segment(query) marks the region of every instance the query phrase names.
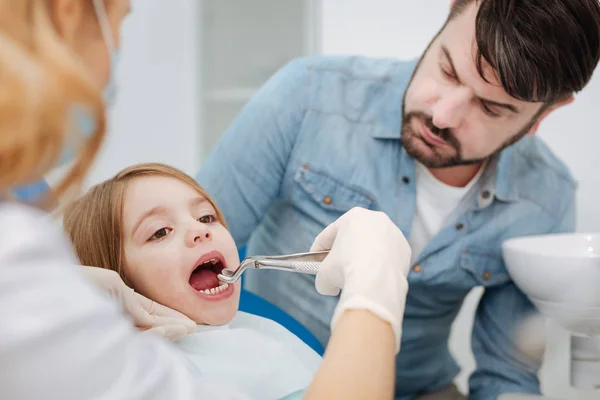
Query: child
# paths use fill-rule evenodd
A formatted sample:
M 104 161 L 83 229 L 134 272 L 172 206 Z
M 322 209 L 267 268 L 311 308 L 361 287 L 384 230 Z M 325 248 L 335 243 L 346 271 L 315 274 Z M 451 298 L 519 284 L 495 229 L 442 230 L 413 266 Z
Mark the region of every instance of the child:
M 221 213 L 210 197 L 196 181 L 177 169 L 161 164 L 141 164 L 126 169 L 110 179 L 94 187 L 85 195 L 66 208 L 63 224 L 72 241 L 81 264 L 115 270 L 129 286 L 146 297 L 185 314 L 198 324 L 198 330 L 175 344 L 203 376 L 212 375 L 228 379 L 231 385 L 258 399 L 282 399 L 308 387 L 320 363 L 320 356 L 284 328 L 270 320 L 239 312 L 240 282 L 230 285 L 221 283 L 216 275 L 226 268 L 235 269 L 239 264 L 238 252 Z

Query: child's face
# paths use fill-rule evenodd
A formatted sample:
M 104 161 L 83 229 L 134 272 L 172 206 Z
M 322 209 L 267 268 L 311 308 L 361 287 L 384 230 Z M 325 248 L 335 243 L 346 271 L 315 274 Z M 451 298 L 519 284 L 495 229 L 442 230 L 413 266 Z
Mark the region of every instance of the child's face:
M 240 293 L 240 282 L 233 285 L 221 284 L 216 275 L 224 268 L 234 269 L 240 264 L 237 249 L 231 234 L 216 218 L 215 210 L 207 200 L 191 186 L 175 178 L 155 176 L 135 178 L 128 186 L 124 197 L 122 229 L 125 259 L 124 264 L 125 271 L 135 290 L 151 299 L 185 314 L 200 324 L 219 325 L 228 323 L 237 311 Z

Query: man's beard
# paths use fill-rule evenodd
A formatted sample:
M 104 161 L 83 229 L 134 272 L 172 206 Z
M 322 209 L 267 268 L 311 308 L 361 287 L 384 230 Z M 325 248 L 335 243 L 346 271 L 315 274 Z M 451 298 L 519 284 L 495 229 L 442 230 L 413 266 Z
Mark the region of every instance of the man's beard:
M 522 138 L 527 135 L 543 112 L 548 108 L 549 104 L 545 104 L 521 130 L 509 138 L 488 156 L 468 159 L 463 156 L 461 144 L 454 134 L 451 129 L 443 129 L 436 127 L 433 123 L 432 117 L 422 112 L 415 111 L 407 113 L 405 104 L 406 98 L 406 94 L 409 90 L 413 80 L 419 70 L 422 62 L 438 36 L 442 33 L 449 21 L 447 21 L 430 42 L 413 70 L 412 75 L 406 87 L 402 104 L 402 115 L 401 142 L 407 153 L 412 157 L 428 168 L 444 168 L 465 165 L 479 164 L 493 157 L 506 148 L 517 142 Z M 412 120 L 420 120 L 429 130 L 447 143 L 450 148 L 454 149 L 454 154 L 438 154 L 433 146 L 431 146 L 422 138 L 420 133 L 414 131 L 411 127 Z M 419 140 L 432 149 L 433 155 L 424 154 L 419 148 L 418 144 Z
M 429 168 L 442 168 L 460 165 L 476 164 L 482 160 L 465 160 L 462 155 L 461 144 L 451 131 L 450 129 L 440 129 L 433 124 L 432 118 L 421 112 L 413 112 L 405 113 L 403 108 L 403 122 L 401 138 L 401 142 L 407 153 L 412 157 L 424 165 Z M 437 147 L 431 145 L 422 138 L 420 133 L 414 130 L 412 124 L 419 121 L 432 133 L 447 143 L 444 147 L 445 153 L 437 153 Z M 422 146 L 426 146 L 430 148 L 432 152 L 427 152 L 423 151 Z
M 527 135 L 542 113 L 546 110 L 548 105 L 544 105 L 521 130 L 509 138 L 490 154 L 484 157 L 476 158 L 465 158 L 462 153 L 462 147 L 460 142 L 449 128 L 439 128 L 434 125 L 432 117 L 423 112 L 413 111 L 406 114 L 405 105 L 406 95 L 425 55 L 425 52 L 417 64 L 409 81 L 404 96 L 402 104 L 402 113 L 401 142 L 407 153 L 412 157 L 428 168 L 445 168 L 459 166 L 478 164 L 483 162 L 498 154 L 506 148 L 517 142 L 522 138 Z M 454 149 L 454 154 L 441 154 L 437 153 L 435 147 L 431 146 L 422 138 L 420 133 L 413 130 L 410 123 L 415 120 L 419 120 L 435 135 L 446 142 L 450 148 Z M 431 148 L 434 154 L 426 154 L 419 148 L 418 141 Z
M 411 77 L 406 87 L 402 104 L 402 115 L 401 142 L 407 153 L 412 157 L 428 168 L 445 168 L 459 166 L 478 164 L 490 159 L 528 134 L 540 116 L 547 108 L 548 104 L 544 105 L 520 131 L 510 137 L 488 156 L 477 158 L 465 158 L 462 153 L 462 147 L 460 142 L 453 133 L 451 129 L 445 128 L 444 129 L 436 127 L 433 123 L 432 117 L 423 112 L 413 111 L 406 114 L 406 94 L 409 90 L 413 80 L 419 70 L 422 62 L 437 36 L 445 29 L 443 27 L 429 44 L 416 65 Z M 441 154 L 437 153 L 435 147 L 431 146 L 422 138 L 420 133 L 413 130 L 410 123 L 415 120 L 420 120 L 429 130 L 447 143 L 450 148 L 454 149 L 454 154 Z M 419 141 L 432 149 L 433 154 L 426 154 L 421 151 L 418 144 Z
M 421 112 L 412 112 L 406 113 L 403 105 L 403 122 L 401 138 L 401 142 L 407 153 L 412 157 L 428 168 L 444 168 L 477 164 L 481 163 L 500 153 L 501 151 L 515 143 L 528 134 L 531 128 L 535 123 L 539 115 L 539 113 L 520 131 L 509 138 L 490 154 L 484 157 L 476 158 L 465 158 L 462 153 L 462 147 L 460 142 L 453 133 L 451 129 L 446 128 L 442 129 L 435 126 L 431 117 Z M 447 148 L 452 148 L 455 152 L 442 154 L 437 152 L 435 147 L 430 145 L 422 138 L 420 133 L 416 132 L 412 129 L 411 122 L 419 120 L 435 135 L 447 143 Z M 418 143 L 419 141 L 423 144 L 431 148 L 433 154 L 427 154 L 422 151 Z

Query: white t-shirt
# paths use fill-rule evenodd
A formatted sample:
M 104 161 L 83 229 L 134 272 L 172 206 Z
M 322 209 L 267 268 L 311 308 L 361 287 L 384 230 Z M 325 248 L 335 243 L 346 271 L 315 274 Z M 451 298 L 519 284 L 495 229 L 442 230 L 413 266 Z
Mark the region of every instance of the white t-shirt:
M 212 377 L 226 382 L 229 387 L 235 388 L 251 399 L 280 399 L 305 390 L 311 383 L 321 363 L 321 357 L 313 350 L 284 327 L 271 320 L 239 311 L 231 322 L 224 326 L 199 326 L 196 332 L 183 338 L 175 345 L 190 362 L 190 368 L 193 373 L 208 379 Z
M 410 235 L 408 241 L 412 250 L 412 258 L 411 263 L 414 263 L 429 242 L 442 228 L 447 220 L 460 204 L 464 197 L 481 176 L 485 168 L 482 166 L 475 177 L 465 187 L 454 187 L 446 184 L 440 181 L 432 175 L 426 167 L 419 162 L 415 162 L 416 174 L 416 207 Z

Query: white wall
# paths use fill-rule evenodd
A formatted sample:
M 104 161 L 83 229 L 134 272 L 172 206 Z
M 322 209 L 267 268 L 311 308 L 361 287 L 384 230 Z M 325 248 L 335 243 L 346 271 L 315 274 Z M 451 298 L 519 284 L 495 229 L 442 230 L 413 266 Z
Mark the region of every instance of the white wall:
M 431 0 L 423 1 L 399 0 L 323 0 L 322 50 L 326 53 L 337 54 L 361 54 L 386 57 L 413 58 L 420 54 L 444 22 L 451 0 Z M 573 104 L 551 115 L 541 126 L 540 134 L 556 152 L 570 167 L 580 182 L 578 202 L 578 231 L 600 231 L 600 212 L 596 209 L 600 201 L 600 178 L 598 156 L 600 141 L 595 115 L 599 111 L 600 87 L 600 73 L 597 72 L 592 81 Z M 572 399 L 592 398 L 569 388 L 569 367 L 568 334 L 554 326 L 549 335 L 546 361 L 541 374 L 543 389 L 547 395 Z M 472 316 L 481 291 L 475 290 L 469 297 L 454 326 L 450 347 L 464 369 L 457 382 L 462 389 L 466 388 L 467 377 L 474 367 L 469 338 L 472 324 Z
M 122 36 L 123 43 L 118 71 L 118 102 L 110 114 L 110 127 L 107 140 L 88 180 L 91 184 L 107 178 L 125 167 L 138 162 L 163 162 L 180 168 L 189 173 L 195 173 L 200 152 L 198 133 L 199 120 L 198 81 L 200 64 L 197 57 L 200 49 L 196 26 L 199 18 L 198 0 L 133 0 L 133 12 L 123 27 Z

